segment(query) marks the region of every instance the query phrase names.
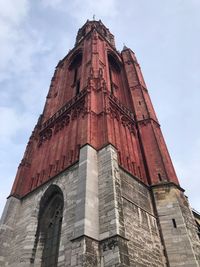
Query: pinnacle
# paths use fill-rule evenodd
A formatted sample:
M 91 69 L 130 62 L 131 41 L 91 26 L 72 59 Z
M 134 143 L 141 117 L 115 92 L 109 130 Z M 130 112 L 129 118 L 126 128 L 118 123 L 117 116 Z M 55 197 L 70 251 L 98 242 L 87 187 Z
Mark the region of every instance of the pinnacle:
M 128 48 L 125 44 L 124 42 L 122 51 L 127 50 L 125 49 L 129 49 Z

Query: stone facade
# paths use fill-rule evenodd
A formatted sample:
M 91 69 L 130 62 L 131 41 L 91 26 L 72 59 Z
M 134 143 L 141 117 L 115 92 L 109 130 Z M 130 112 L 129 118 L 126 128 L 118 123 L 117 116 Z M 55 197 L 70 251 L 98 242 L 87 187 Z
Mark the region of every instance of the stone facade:
M 193 267 L 199 266 L 200 262 L 200 244 L 199 239 L 197 233 L 197 226 L 194 219 L 193 215 L 188 203 L 187 199 L 184 195 L 183 190 L 173 184 L 168 183 L 164 183 L 157 186 L 154 186 L 153 189 L 158 217 L 165 245 L 169 262 L 172 267 L 178 266 L 182 266 Z
M 155 267 L 162 266 L 166 266 L 166 260 L 164 256 L 163 247 L 160 236 L 157 223 L 157 218 L 153 208 L 151 190 L 139 181 L 135 179 L 129 174 L 121 170 L 120 173 L 122 183 L 122 187 L 123 209 L 124 215 L 125 225 L 129 247 L 129 254 L 131 266 L 151 266 Z
M 38 245 L 34 254 L 34 245 L 37 226 L 40 201 L 47 188 L 52 184 L 59 186 L 64 194 L 64 209 L 58 261 L 58 266 L 78 267 L 85 266 L 111 267 L 118 266 L 150 266 L 154 267 L 167 266 L 198 266 L 199 242 L 191 213 L 183 193 L 176 187 L 165 185 L 153 188 L 157 210 L 155 210 L 151 188 L 145 185 L 140 181 L 119 167 L 116 151 L 110 144 L 98 152 L 88 145 L 81 149 L 79 162 L 35 191 L 20 200 L 13 197 L 9 198 L 1 222 L 1 249 L 0 266 L 20 267 L 25 266 L 41 266 L 41 256 L 42 246 Z M 176 228 L 174 228 L 172 219 L 176 220 Z M 165 243 L 162 242 L 160 226 Z M 169 262 L 165 256 L 165 248 Z
M 1 223 L 1 240 L 9 240 L 7 245 L 2 241 L 2 246 L 6 246 L 7 255 L 1 259 L 0 266 L 4 267 L 5 266 L 16 267 L 41 266 L 41 259 L 40 259 L 42 247 L 37 247 L 34 260 L 34 264 L 32 264 L 33 258 L 32 258 L 38 221 L 38 215 L 41 198 L 47 189 L 51 184 L 55 184 L 59 186 L 63 192 L 64 196 L 64 209 L 59 253 L 58 266 L 71 266 L 72 255 L 72 246 L 71 241 L 74 237 L 74 230 L 75 216 L 76 202 L 78 178 L 78 165 L 76 164 L 68 170 L 52 180 L 26 197 L 18 203 L 16 214 L 12 214 L 13 218 L 12 222 L 8 221 L 7 216 L 3 216 Z M 14 201 L 19 201 L 13 198 L 7 202 Z M 13 210 L 8 209 L 10 213 Z M 9 228 L 6 233 L 5 230 L 3 230 Z M 9 213 L 8 218 L 10 218 Z

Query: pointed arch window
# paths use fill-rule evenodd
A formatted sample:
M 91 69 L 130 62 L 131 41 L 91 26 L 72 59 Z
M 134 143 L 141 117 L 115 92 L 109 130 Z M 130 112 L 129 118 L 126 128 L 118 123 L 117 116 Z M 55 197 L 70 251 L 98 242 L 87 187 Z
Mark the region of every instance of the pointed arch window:
M 75 94 L 77 95 L 80 91 L 80 84 L 81 74 L 82 58 L 82 52 L 78 51 L 74 56 L 73 54 L 72 58 L 70 62 L 71 62 L 69 66 L 69 70 L 71 71 L 72 79 L 72 87 L 75 88 Z
M 39 213 L 37 233 L 36 232 L 35 250 L 34 248 L 35 254 L 32 261 L 33 263 L 36 258 L 40 258 L 41 262 L 41 267 L 56 267 L 58 261 L 59 249 L 61 230 L 62 223 L 63 209 L 64 202 L 63 200 L 63 196 L 62 192 L 59 187 L 54 185 L 49 187 L 49 188 L 45 193 L 41 200 Z
M 111 93 L 112 94 L 114 93 L 115 89 L 117 89 L 121 87 L 122 86 L 121 81 L 121 68 L 120 64 L 116 58 L 110 53 L 108 53 L 109 72 L 110 79 Z

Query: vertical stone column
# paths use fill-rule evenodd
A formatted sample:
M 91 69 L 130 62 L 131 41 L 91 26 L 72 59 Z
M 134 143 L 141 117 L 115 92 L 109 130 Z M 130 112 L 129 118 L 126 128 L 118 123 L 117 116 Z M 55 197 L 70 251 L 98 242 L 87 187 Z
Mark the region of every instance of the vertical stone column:
M 195 232 L 195 223 L 186 198 L 184 195 L 183 190 L 177 186 L 171 183 L 164 183 L 152 187 L 157 213 L 162 234 L 170 267 L 175 267 L 179 266 L 184 267 L 195 267 L 199 266 L 197 259 L 197 255 L 200 251 L 199 249 L 197 252 L 197 244 L 199 244 L 198 236 Z
M 101 254 L 102 258 L 103 266 L 107 267 L 118 266 L 130 266 L 129 263 L 127 240 L 125 236 L 125 231 L 123 213 L 122 206 L 121 189 L 119 168 L 118 164 L 117 153 L 115 149 L 110 145 L 109 145 L 102 149 L 98 153 L 98 159 L 99 181 L 99 220 L 100 222 L 99 233 L 101 248 Z
M 99 235 L 99 210 L 98 187 L 98 180 L 97 157 L 97 153 L 95 149 L 88 145 L 86 145 L 80 149 L 78 179 L 76 199 L 75 217 L 74 230 L 74 237 L 72 241 L 72 246 L 71 267 L 77 267 L 88 266 L 86 267 L 98 266 L 99 256 L 99 247 L 98 243 Z
M 83 237 L 78 238 L 73 241 L 72 242 L 72 247 L 71 262 L 70 267 L 104 267 L 100 265 L 99 245 L 97 241 L 86 236 L 81 236 Z
M 9 264 L 9 260 L 11 256 L 11 249 L 13 236 L 16 220 L 17 215 L 19 211 L 20 204 L 20 200 L 14 197 L 10 197 L 7 201 L 1 218 L 0 225 L 0 265 L 1 267 L 8 266 Z
M 98 196 L 98 181 L 97 158 L 97 153 L 95 149 L 88 145 L 82 147 L 80 151 L 78 180 L 77 191 L 76 207 L 75 212 L 75 229 L 74 238 L 81 237 L 79 236 L 85 235 L 97 240 L 98 240 L 99 236 L 99 214 L 98 207 L 99 209 Z

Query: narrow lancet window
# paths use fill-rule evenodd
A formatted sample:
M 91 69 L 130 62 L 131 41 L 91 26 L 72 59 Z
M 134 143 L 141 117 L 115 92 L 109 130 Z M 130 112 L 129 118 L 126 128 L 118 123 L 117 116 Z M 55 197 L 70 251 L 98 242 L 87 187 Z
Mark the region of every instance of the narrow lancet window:
M 80 90 L 80 81 L 81 80 L 77 81 L 76 86 L 76 95 L 79 94 Z
M 121 76 L 121 72 L 120 63 L 118 61 L 113 55 L 109 54 L 108 55 L 109 71 L 110 84 L 110 88 L 111 94 L 114 94 L 115 89 L 120 89 L 122 86 Z
M 69 69 L 71 73 L 71 76 L 72 88 L 74 88 L 74 94 L 77 95 L 80 91 L 81 70 L 82 66 L 82 53 L 80 52 L 73 56 L 73 57 L 69 66 Z

